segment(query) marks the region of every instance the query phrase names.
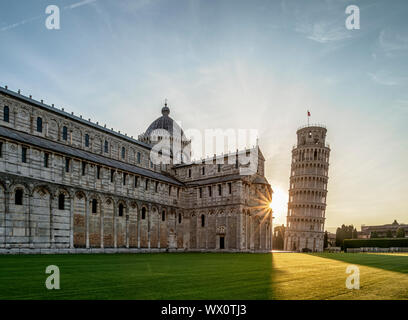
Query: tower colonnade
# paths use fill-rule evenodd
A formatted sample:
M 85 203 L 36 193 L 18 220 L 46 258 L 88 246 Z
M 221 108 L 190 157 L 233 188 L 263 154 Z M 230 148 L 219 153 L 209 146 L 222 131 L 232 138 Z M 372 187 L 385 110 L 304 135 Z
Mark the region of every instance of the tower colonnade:
M 287 220 L 287 230 L 285 233 L 285 242 L 284 246 L 285 250 L 296 251 L 312 251 L 316 252 L 323 251 L 324 226 L 326 205 L 329 161 L 330 148 L 325 141 L 327 130 L 323 126 L 317 125 L 311 125 L 297 130 L 297 144 L 292 151 L 292 158 L 288 207 Z

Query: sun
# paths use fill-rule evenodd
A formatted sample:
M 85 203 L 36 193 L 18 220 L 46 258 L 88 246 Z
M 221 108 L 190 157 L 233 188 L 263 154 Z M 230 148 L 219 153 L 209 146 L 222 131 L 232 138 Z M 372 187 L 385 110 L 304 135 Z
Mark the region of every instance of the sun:
M 273 187 L 273 192 L 272 201 L 269 206 L 273 211 L 273 216 L 279 218 L 283 218 L 285 215 L 287 211 L 288 196 L 288 192 L 286 191 L 282 188 L 278 186 L 279 187 Z

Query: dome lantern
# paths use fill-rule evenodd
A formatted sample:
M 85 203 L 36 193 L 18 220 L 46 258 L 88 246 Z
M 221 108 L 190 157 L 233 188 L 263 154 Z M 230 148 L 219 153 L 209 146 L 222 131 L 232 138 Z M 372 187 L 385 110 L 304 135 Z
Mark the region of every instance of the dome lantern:
M 161 112 L 163 116 L 169 116 L 170 110 L 167 105 L 167 99 L 166 97 L 164 106 L 161 111 Z

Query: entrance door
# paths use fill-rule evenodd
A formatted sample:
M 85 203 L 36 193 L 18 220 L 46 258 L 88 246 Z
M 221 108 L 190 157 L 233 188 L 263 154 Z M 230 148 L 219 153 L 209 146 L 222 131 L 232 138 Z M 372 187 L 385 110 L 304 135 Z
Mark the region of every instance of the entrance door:
M 224 237 L 222 236 L 220 236 L 220 249 L 224 249 L 225 245 L 224 244 L 225 240 L 224 242 Z

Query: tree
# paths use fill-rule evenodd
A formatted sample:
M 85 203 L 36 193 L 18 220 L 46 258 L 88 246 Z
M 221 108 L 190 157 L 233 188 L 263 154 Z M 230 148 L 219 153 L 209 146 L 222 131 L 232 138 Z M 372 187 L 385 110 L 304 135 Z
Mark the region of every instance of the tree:
M 336 233 L 336 246 L 341 246 L 343 249 L 343 243 L 344 239 L 352 239 L 353 237 L 354 230 L 355 230 L 355 234 L 357 237 L 357 232 L 353 225 L 351 225 L 347 226 L 343 224 L 340 228 L 337 228 Z
M 374 231 L 370 233 L 370 238 L 379 238 L 379 237 L 376 231 Z
M 387 230 L 386 234 L 386 238 L 393 238 L 393 235 L 391 230 Z
M 405 230 L 401 227 L 399 227 L 396 232 L 396 238 L 405 238 Z
M 324 249 L 328 247 L 328 233 L 329 232 L 325 231 L 324 236 Z
M 355 239 L 359 238 L 358 237 L 358 233 L 356 228 L 355 227 L 352 234 L 352 238 Z

